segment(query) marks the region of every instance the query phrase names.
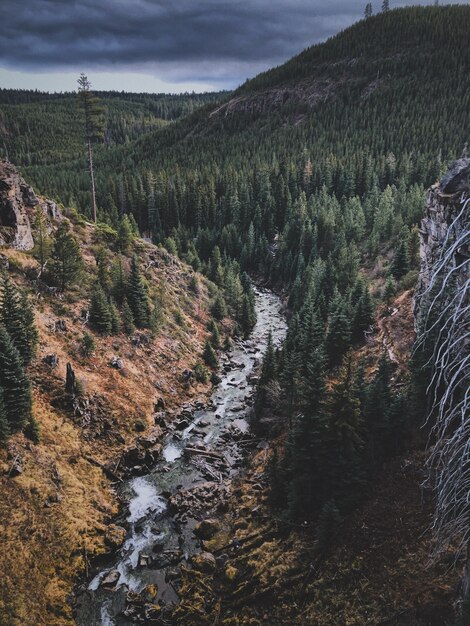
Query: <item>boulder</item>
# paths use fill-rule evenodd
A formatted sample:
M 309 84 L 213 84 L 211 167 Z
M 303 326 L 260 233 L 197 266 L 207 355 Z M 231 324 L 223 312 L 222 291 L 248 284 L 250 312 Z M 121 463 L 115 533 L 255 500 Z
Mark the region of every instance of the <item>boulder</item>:
M 453 194 L 465 192 L 470 190 L 470 158 L 461 158 L 453 163 L 446 174 L 442 179 L 440 183 L 440 189 L 445 194 Z
M 202 552 L 195 555 L 191 559 L 194 569 L 206 573 L 211 573 L 215 571 L 216 567 L 216 561 L 215 557 L 212 553 L 206 552 Z
M 212 519 L 207 519 L 198 523 L 194 529 L 194 534 L 199 538 L 205 540 L 210 540 L 220 529 L 220 524 L 218 520 Z
M 105 544 L 113 550 L 119 549 L 123 544 L 126 538 L 127 532 L 123 527 L 114 524 L 110 524 L 107 528 L 105 535 Z
M 56 368 L 59 364 L 59 358 L 57 354 L 48 354 L 43 358 L 43 362 L 50 366 L 52 368 Z
M 118 357 L 114 356 L 112 358 L 109 363 L 110 367 L 120 370 L 124 369 L 124 363 L 122 359 Z
M 161 397 L 157 399 L 157 400 L 154 404 L 154 411 L 157 412 L 161 410 L 165 410 L 165 401 L 163 397 Z
M 110 570 L 106 576 L 102 579 L 101 584 L 102 587 L 108 589 L 114 589 L 116 586 L 120 578 L 120 574 L 119 571 L 115 570 Z

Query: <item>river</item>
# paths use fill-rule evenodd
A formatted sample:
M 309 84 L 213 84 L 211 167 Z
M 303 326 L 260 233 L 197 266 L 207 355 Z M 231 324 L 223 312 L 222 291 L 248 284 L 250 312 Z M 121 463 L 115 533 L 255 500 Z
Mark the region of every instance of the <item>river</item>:
M 211 399 L 205 409 L 192 412 L 189 418 L 180 419 L 179 429 L 174 428 L 166 437 L 161 459 L 149 474 L 131 479 L 122 486 L 120 496 L 126 504 L 128 534 L 125 542 L 115 556 L 114 563 L 97 573 L 89 583 L 86 591 L 77 597 L 74 609 L 77 626 L 131 626 L 143 618 L 130 600 L 143 592 L 148 594 L 149 585 L 154 585 L 152 601 L 157 610 L 163 610 L 178 601 L 179 566 L 188 562 L 193 554 L 201 551 L 201 542 L 193 533 L 196 524 L 207 516 L 214 517 L 234 476 L 238 474 L 246 456 L 246 443 L 250 443 L 248 416 L 252 406 L 255 383 L 253 374 L 266 348 L 268 333 L 272 333 L 274 344 L 279 345 L 285 337 L 287 326 L 283 316 L 281 300 L 269 290 L 255 289 L 257 322 L 250 336 L 245 340 L 236 340 L 230 352 L 220 357 L 220 381 L 214 388 Z M 203 449 L 208 456 L 189 455 L 186 447 L 192 450 Z

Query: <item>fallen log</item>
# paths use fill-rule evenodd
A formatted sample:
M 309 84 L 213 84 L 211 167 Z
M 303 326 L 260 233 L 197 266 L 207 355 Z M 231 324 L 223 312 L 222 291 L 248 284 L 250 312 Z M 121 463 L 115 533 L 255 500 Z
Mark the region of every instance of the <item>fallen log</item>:
M 83 458 L 90 463 L 95 466 L 100 468 L 104 472 L 106 476 L 112 480 L 115 480 L 119 482 L 123 482 L 123 479 L 116 474 L 110 469 L 96 459 L 88 455 L 84 455 Z
M 227 462 L 225 458 L 222 454 L 215 452 L 211 451 L 201 450 L 197 448 L 189 447 L 189 446 L 185 448 L 184 452 L 192 456 L 196 455 L 215 459 L 220 460 L 226 463 Z

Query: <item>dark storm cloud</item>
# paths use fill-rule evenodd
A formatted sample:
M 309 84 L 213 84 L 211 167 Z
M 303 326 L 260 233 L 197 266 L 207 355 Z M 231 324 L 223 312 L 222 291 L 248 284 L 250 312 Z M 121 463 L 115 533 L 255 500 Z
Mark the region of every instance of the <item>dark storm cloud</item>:
M 106 70 L 137 69 L 165 76 L 176 75 L 181 80 L 224 80 L 229 75 L 246 73 L 281 62 L 307 46 L 324 38 L 346 26 L 362 15 L 363 0 L 70 0 L 0 0 L 2 23 L 0 31 L 0 66 L 14 70 L 33 71 L 68 70 L 79 68 Z

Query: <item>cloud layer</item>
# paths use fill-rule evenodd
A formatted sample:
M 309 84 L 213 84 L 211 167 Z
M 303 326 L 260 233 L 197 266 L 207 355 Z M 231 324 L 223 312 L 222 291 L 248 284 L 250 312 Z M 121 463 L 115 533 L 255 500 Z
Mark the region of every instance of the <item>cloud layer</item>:
M 324 39 L 362 16 L 365 0 L 19 0 L 2 0 L 2 27 L 0 31 L 0 67 L 29 73 L 58 71 L 137 72 L 175 83 L 181 82 L 211 84 L 218 87 L 231 87 L 262 70 L 285 60 L 313 43 Z M 406 3 L 392 0 L 392 6 L 398 6 Z M 377 9 L 381 0 L 374 0 Z

